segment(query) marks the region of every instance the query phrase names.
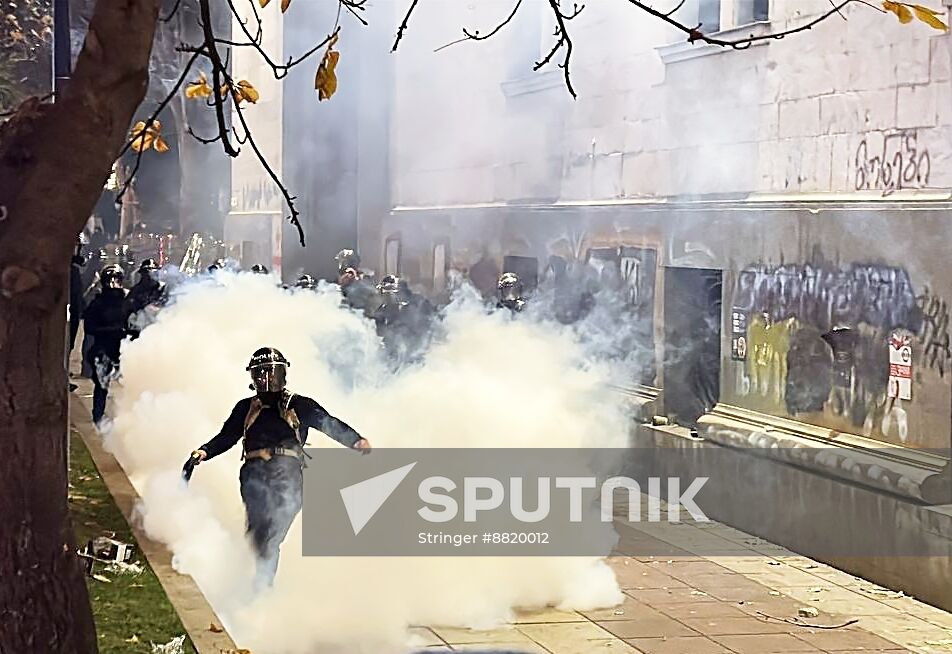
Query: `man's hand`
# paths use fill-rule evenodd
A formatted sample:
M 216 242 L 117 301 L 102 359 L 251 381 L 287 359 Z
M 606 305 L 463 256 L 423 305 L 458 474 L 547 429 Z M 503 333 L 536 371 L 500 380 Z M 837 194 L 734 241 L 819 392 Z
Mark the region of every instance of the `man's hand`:
M 196 465 L 207 458 L 207 453 L 203 450 L 199 449 L 192 452 L 191 456 L 196 460 Z
M 346 286 L 358 279 L 359 275 L 356 269 L 352 268 L 347 268 L 340 276 L 338 282 L 340 286 Z
M 360 438 L 354 446 L 354 450 L 355 449 L 359 450 L 362 454 L 368 454 L 371 452 L 372 448 L 368 440 L 364 438 Z

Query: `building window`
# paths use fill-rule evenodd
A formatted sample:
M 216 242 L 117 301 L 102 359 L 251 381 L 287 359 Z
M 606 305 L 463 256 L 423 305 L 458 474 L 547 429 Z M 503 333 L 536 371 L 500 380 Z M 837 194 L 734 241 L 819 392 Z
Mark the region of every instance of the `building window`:
M 752 23 L 766 21 L 769 17 L 769 0 L 696 0 L 697 16 L 697 23 L 701 24 L 701 32 L 709 34 L 743 26 Z M 683 13 L 679 18 L 684 19 Z
M 401 243 L 399 234 L 387 238 L 385 243 L 384 262 L 384 274 L 388 274 L 399 275 L 400 266 Z
M 707 34 L 716 32 L 720 30 L 720 20 L 721 4 L 722 0 L 698 0 L 698 23 L 700 24 L 702 32 Z
M 736 7 L 736 25 L 738 26 L 750 23 L 765 21 L 769 18 L 769 0 L 734 0 Z

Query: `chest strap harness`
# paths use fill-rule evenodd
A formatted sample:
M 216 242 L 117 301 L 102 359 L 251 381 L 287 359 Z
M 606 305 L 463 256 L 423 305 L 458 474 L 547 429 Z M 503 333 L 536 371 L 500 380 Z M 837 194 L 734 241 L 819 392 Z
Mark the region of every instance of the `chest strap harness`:
M 256 396 L 251 401 L 248 412 L 245 418 L 243 432 L 243 449 L 242 460 L 249 460 L 258 458 L 268 462 L 275 456 L 288 456 L 296 458 L 301 461 L 302 466 L 305 466 L 303 447 L 303 443 L 300 443 L 302 450 L 282 447 L 265 448 L 249 451 L 247 447 L 247 437 L 248 431 L 265 407 L 260 398 Z M 300 421 L 294 409 L 289 406 L 295 394 L 285 391 L 281 398 L 281 402 L 278 408 L 280 416 L 288 425 L 300 440 Z

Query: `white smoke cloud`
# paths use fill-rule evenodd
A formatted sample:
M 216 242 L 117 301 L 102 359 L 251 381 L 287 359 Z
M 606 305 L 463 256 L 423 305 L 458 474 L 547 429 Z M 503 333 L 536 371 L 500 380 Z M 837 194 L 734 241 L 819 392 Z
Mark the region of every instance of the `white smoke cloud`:
M 220 273 L 213 279 L 190 282 L 177 288 L 175 300 L 136 341 L 124 344 L 122 385 L 116 391 L 115 422 L 106 440 L 143 498 L 139 513 L 148 534 L 171 547 L 176 569 L 193 576 L 238 643 L 260 654 L 302 654 L 316 651 L 358 653 L 405 652 L 407 627 L 416 624 L 488 627 L 506 620 L 514 608 L 551 605 L 576 609 L 613 605 L 622 599 L 610 568 L 597 558 L 464 558 L 302 557 L 300 517 L 285 540 L 274 588 L 256 597 L 252 591 L 255 562 L 244 536 L 244 512 L 238 492 L 239 447 L 199 467 L 186 489 L 178 476 L 188 453 L 215 434 L 237 400 L 250 394 L 245 367 L 252 351 L 263 346 L 277 347 L 290 359 L 289 387 L 316 399 L 332 413 L 350 423 L 376 447 L 567 447 L 624 445 L 628 424 L 620 398 L 602 387 L 606 371 L 585 361 L 584 351 L 568 331 L 501 312 L 487 313 L 473 291 L 462 289 L 451 306 L 425 363 L 393 374 L 384 360 L 372 323 L 341 306 L 337 288 L 327 285 L 315 292 L 288 292 L 275 287 L 272 277 Z M 336 447 L 336 443 L 312 431 L 310 445 Z

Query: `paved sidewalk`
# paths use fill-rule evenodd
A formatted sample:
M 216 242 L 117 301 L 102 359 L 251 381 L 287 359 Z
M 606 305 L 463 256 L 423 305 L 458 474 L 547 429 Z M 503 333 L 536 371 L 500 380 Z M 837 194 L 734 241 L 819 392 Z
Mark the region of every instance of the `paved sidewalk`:
M 645 551 L 665 552 L 664 556 L 614 557 L 608 560 L 626 597 L 621 607 L 588 612 L 562 612 L 551 609 L 520 614 L 512 625 L 489 631 L 432 626 L 412 628 L 413 645 L 424 652 L 482 650 L 505 650 L 538 654 L 759 654 L 809 652 L 914 652 L 928 654 L 952 654 L 952 615 L 718 523 L 685 523 L 677 527 L 677 548 L 666 542 L 671 526 L 619 522 L 626 539 L 646 544 Z M 205 640 L 211 612 L 194 583 L 171 570 L 168 553 L 156 543 L 140 543 L 157 573 L 194 639 Z M 130 485 L 115 460 L 102 449 L 88 419 L 90 384 L 76 379 L 80 386 L 71 401 L 72 423 L 96 449 L 96 463 L 124 512 L 131 506 Z M 809 606 L 817 610 L 817 616 L 798 617 L 798 610 Z M 204 650 L 218 654 L 221 643 Z

